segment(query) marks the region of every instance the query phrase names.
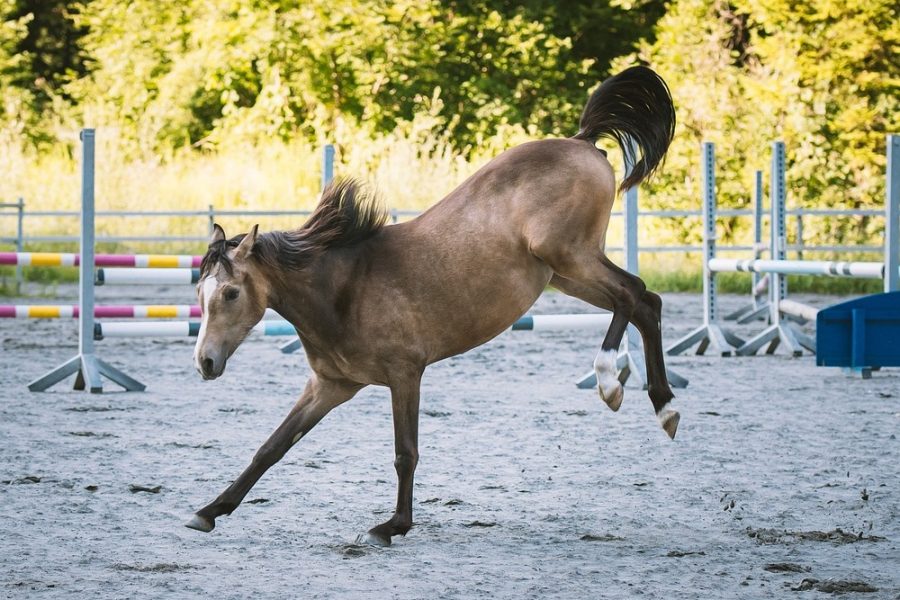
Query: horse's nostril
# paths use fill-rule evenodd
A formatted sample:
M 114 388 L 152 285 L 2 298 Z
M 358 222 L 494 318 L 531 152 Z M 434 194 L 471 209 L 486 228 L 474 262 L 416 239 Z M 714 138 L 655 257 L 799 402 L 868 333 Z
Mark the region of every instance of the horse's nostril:
M 214 366 L 214 361 L 210 358 L 203 359 L 201 364 L 203 372 L 208 373 L 212 373 Z

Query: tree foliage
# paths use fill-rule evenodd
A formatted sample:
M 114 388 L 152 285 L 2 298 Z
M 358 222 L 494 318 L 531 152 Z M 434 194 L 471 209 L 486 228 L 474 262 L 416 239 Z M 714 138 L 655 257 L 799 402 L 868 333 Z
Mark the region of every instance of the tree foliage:
M 84 45 L 97 64 L 95 72 L 68 88 L 82 106 L 98 98 L 132 130 L 128 133 L 145 144 L 200 145 L 215 142 L 217 129 L 227 130 L 245 120 L 261 134 L 288 137 L 329 128 L 336 119 L 350 119 L 360 126 L 384 133 L 439 104 L 444 123 L 461 147 L 479 142 L 505 124 L 514 122 L 544 134 L 570 130 L 589 82 L 588 63 L 573 57 L 569 39 L 552 34 L 546 25 L 521 14 L 506 17 L 483 3 L 465 14 L 443 9 L 438 2 L 407 0 L 309 0 L 301 4 L 273 1 L 212 3 L 196 0 L 163 5 L 151 0 L 135 0 L 127 4 L 112 0 L 93 0 L 83 8 L 80 23 L 90 29 Z
M 554 0 L 444 0 L 444 6 L 455 12 L 476 16 L 487 9 L 498 12 L 505 18 L 523 17 L 531 21 L 543 23 L 549 32 L 561 39 L 569 39 L 571 46 L 571 55 L 575 60 L 586 61 L 589 66 L 589 85 L 601 80 L 612 74 L 609 67 L 614 59 L 626 53 L 641 40 L 652 40 L 654 36 L 654 26 L 665 11 L 665 2 L 661 0 L 622 0 L 607 2 L 592 0 L 569 0 L 562 2 Z M 584 83 L 578 78 L 579 73 L 572 73 L 571 84 L 577 86 Z
M 696 205 L 700 194 L 698 182 L 700 142 L 716 141 L 719 167 L 718 184 L 720 194 L 732 205 L 749 205 L 753 169 L 768 171 L 771 141 L 783 138 L 788 150 L 789 206 L 874 207 L 884 203 L 885 134 L 900 132 L 900 65 L 896 51 L 900 31 L 896 3 L 889 0 L 812 0 L 800 3 L 783 0 L 676 0 L 658 24 L 655 43 L 644 43 L 636 56 L 658 69 L 673 89 L 680 124 L 666 172 L 657 181 L 652 201 L 663 206 Z M 839 222 L 821 221 L 806 230 L 824 239 L 871 240 L 883 223 L 844 219 Z M 698 230 L 685 230 L 685 237 L 696 238 Z M 618 61 L 621 67 L 635 57 Z

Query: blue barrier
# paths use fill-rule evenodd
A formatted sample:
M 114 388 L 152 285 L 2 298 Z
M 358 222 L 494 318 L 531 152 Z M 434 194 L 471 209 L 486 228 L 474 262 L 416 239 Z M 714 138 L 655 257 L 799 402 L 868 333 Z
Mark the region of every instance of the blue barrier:
M 868 378 L 873 370 L 889 366 L 900 366 L 900 291 L 868 296 L 839 304 L 820 310 L 817 316 L 816 331 L 818 351 L 816 361 L 817 366 L 845 367 L 861 374 L 864 378 Z

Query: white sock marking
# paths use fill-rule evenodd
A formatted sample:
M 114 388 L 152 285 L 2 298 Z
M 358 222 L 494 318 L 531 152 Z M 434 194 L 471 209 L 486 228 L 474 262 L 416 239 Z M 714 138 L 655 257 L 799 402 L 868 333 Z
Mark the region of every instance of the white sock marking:
M 661 425 L 664 425 L 664 419 L 668 416 L 671 411 L 669 402 L 667 402 L 660 410 L 657 414 L 657 417 Z
M 594 367 L 597 379 L 598 386 L 602 394 L 604 399 L 610 399 L 620 384 L 617 376 L 616 361 L 618 353 L 616 349 L 604 350 L 601 349 L 596 356 L 594 362 Z

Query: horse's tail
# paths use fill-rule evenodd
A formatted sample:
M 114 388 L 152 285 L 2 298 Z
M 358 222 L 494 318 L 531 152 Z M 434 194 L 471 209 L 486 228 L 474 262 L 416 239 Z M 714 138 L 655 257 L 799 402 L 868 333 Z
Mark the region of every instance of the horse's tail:
M 659 75 L 647 67 L 635 66 L 605 80 L 591 95 L 581 116 L 579 133 L 573 138 L 593 142 L 602 137 L 611 138 L 617 142 L 626 158 L 628 164 L 634 165 L 621 184 L 620 190 L 631 188 L 650 176 L 662 161 L 673 138 L 676 119 L 672 97 L 666 84 Z M 637 160 L 635 144 L 640 149 L 641 159 Z

